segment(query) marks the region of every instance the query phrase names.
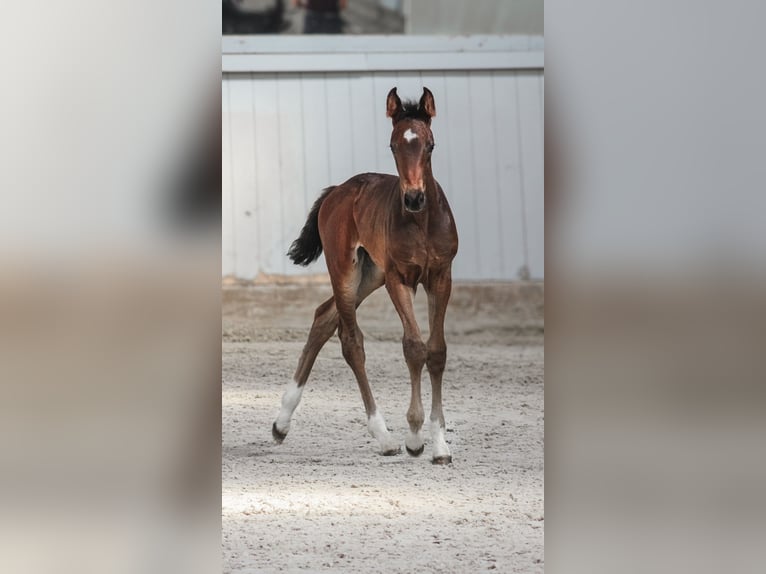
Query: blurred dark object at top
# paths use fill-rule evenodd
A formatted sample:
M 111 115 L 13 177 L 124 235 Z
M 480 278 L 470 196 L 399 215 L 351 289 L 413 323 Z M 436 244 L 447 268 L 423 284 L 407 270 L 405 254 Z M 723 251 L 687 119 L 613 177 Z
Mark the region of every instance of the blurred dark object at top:
M 279 33 L 285 30 L 289 25 L 284 18 L 284 0 L 248 0 L 246 8 L 242 0 L 222 0 L 222 34 L 268 34 Z
M 202 124 L 191 133 L 187 146 L 180 158 L 180 162 L 174 166 L 171 174 L 170 189 L 164 207 L 167 218 L 176 229 L 197 230 L 221 225 L 222 205 L 222 140 L 221 95 L 219 91 L 214 96 L 206 114 L 202 118 Z
M 338 34 L 343 33 L 345 23 L 340 14 L 340 11 L 346 8 L 347 0 L 293 0 L 293 4 L 297 6 L 305 9 L 305 15 L 303 31 L 304 34 Z

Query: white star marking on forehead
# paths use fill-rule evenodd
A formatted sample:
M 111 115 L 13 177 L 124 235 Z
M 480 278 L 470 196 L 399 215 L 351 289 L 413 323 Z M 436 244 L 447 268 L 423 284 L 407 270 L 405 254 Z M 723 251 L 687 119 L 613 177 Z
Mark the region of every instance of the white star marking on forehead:
M 413 139 L 417 139 L 418 136 L 410 129 L 412 128 L 408 128 L 406 132 L 402 135 L 407 141 L 409 144 Z

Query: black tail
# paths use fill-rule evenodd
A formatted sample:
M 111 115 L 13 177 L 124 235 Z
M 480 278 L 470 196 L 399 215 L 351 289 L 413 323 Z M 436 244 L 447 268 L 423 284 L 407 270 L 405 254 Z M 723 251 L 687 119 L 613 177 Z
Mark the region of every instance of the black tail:
M 287 254 L 290 259 L 296 264 L 306 266 L 318 259 L 321 254 L 323 249 L 318 228 L 318 213 L 322 203 L 327 196 L 336 186 L 332 186 L 325 189 L 315 202 L 310 211 L 306 222 L 303 227 L 299 236 L 291 245 Z

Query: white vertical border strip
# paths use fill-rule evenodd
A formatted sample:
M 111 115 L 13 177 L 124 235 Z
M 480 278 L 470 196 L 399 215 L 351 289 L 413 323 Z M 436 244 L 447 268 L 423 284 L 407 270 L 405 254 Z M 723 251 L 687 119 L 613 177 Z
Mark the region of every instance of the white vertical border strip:
M 229 98 L 230 82 L 224 81 L 222 85 L 222 130 L 221 134 L 222 138 L 222 224 L 222 276 L 230 276 L 235 274 L 236 256 L 236 242 L 235 238 L 236 228 L 234 217 L 236 211 L 232 169 L 231 126 Z

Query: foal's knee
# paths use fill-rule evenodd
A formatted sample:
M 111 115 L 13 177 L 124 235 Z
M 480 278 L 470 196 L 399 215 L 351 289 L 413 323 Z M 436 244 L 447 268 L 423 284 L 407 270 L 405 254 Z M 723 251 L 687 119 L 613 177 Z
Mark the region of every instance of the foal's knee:
M 405 336 L 402 341 L 405 359 L 409 365 L 418 369 L 422 368 L 426 361 L 428 352 L 426 346 L 420 338 Z

